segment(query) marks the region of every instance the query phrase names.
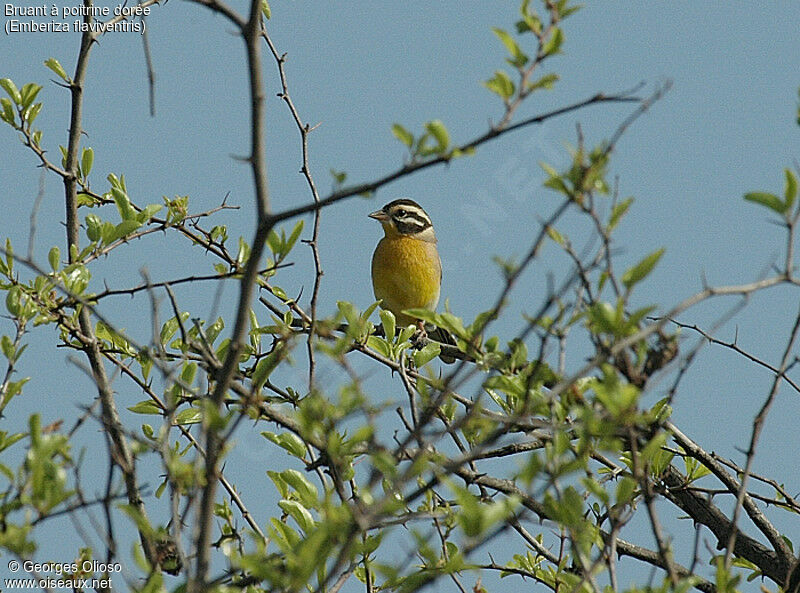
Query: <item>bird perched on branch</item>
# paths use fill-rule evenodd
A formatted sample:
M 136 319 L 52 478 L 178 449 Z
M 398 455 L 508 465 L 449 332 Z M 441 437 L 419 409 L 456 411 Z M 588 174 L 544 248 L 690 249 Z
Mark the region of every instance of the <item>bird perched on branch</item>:
M 402 312 L 407 309 L 420 308 L 435 310 L 440 297 L 442 269 L 437 247 L 437 241 L 430 217 L 419 204 L 412 200 L 401 198 L 388 203 L 381 209 L 371 213 L 369 217 L 381 222 L 385 235 L 379 242 L 373 254 L 371 272 L 375 298 L 381 300 L 381 307 L 392 312 L 401 327 L 418 323 L 420 330 L 425 333 L 424 324 Z M 443 329 L 430 336 L 446 344 L 454 344 L 453 338 Z

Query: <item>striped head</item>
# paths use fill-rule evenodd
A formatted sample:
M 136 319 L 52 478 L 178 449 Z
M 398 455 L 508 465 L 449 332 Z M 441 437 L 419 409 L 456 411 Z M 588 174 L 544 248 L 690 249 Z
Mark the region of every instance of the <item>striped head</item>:
M 370 213 L 369 217 L 380 222 L 387 237 L 392 238 L 402 236 L 409 237 L 429 242 L 435 243 L 436 239 L 430 217 L 418 203 L 406 198 L 401 198 L 388 203 L 380 210 Z

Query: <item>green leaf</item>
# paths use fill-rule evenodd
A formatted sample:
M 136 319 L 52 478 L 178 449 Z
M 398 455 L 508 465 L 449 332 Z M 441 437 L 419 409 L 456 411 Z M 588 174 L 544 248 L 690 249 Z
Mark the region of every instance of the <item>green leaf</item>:
M 245 242 L 244 238 L 240 236 L 238 243 L 238 248 L 236 257 L 236 261 L 239 265 L 244 266 L 249 258 L 251 250 L 249 245 Z
M 17 317 L 19 316 L 22 310 L 22 296 L 20 287 L 15 285 L 9 289 L 6 298 L 6 307 L 8 311 L 12 316 Z
M 666 249 L 660 248 L 644 258 L 634 266 L 626 271 L 622 277 L 622 281 L 629 290 L 636 284 L 645 278 L 655 267 Z
M 394 123 L 391 128 L 393 135 L 401 142 L 408 147 L 411 148 L 413 144 L 414 140 L 414 136 L 405 128 L 400 124 Z
M 615 500 L 616 500 L 616 504 L 627 504 L 632 500 L 637 486 L 636 482 L 631 477 L 622 477 L 617 484 Z
M 557 230 L 553 226 L 548 226 L 546 230 L 547 234 L 551 239 L 562 247 L 566 245 L 566 241 L 563 235 Z
M 521 34 L 530 31 L 537 35 L 541 34 L 542 29 L 541 20 L 535 13 L 531 13 L 528 8 L 530 3 L 529 0 L 523 0 L 520 9 L 521 20 L 516 23 L 517 32 Z
M 319 504 L 318 497 L 318 490 L 300 471 L 292 469 L 281 471 L 280 475 L 287 484 L 294 488 L 303 504 L 307 507 L 312 508 L 317 508 Z
M 14 261 L 13 254 L 14 253 L 12 244 L 9 237 L 8 239 L 7 237 L 5 246 L 6 258 L 6 264 L 7 270 L 9 274 L 12 272 L 13 268 Z
M 304 443 L 298 436 L 293 433 L 286 432 L 279 435 L 266 431 L 260 433 L 266 438 L 287 451 L 294 456 L 301 459 L 305 458 L 307 452 Z
M 289 237 L 285 243 L 285 253 L 288 254 L 291 250 L 300 236 L 303 230 L 304 226 L 304 220 L 300 219 L 295 225 Z
M 141 211 L 137 213 L 136 218 L 137 221 L 142 224 L 146 223 L 162 209 L 164 205 L 154 204 L 149 204 Z
M 112 233 L 106 237 L 104 237 L 104 242 L 108 244 L 127 236 L 139 229 L 143 225 L 137 220 L 132 219 L 128 220 L 124 220 L 114 227 Z
M 554 73 L 550 73 L 541 77 L 537 80 L 529 83 L 526 88 L 529 92 L 538 89 L 544 89 L 549 90 L 553 88 L 555 84 L 559 79 L 559 75 Z
M 64 278 L 65 287 L 71 292 L 79 295 L 85 290 L 88 285 L 91 275 L 88 269 L 83 264 L 78 264 L 66 269 L 68 270 Z
M 314 529 L 315 523 L 310 512 L 297 501 L 285 500 L 281 500 L 278 504 L 285 513 L 295 519 L 298 525 L 306 534 L 310 534 Z
M 381 310 L 379 315 L 380 315 L 381 320 L 384 331 L 384 335 L 389 342 L 393 341 L 395 335 L 396 325 L 396 320 L 394 315 L 391 311 L 387 310 Z
M 4 98 L 0 98 L 0 105 L 2 108 L 2 112 L 0 112 L 0 117 L 7 123 L 13 126 L 16 122 L 15 114 L 14 109 L 11 102 L 8 98 L 2 97 Z
M 13 363 L 16 359 L 16 353 L 13 342 L 9 336 L 3 335 L 0 339 L 0 348 L 5 356 L 9 361 Z
M 425 124 L 426 130 L 435 138 L 437 145 L 434 150 L 438 153 L 446 151 L 450 144 L 449 134 L 443 123 L 439 120 L 433 120 Z
M 94 242 L 100 240 L 102 237 L 102 232 L 103 222 L 96 214 L 88 214 L 86 218 L 87 235 L 90 241 Z
M 787 210 L 786 205 L 777 195 L 765 192 L 751 192 L 744 195 L 745 200 L 760 204 L 780 214 L 784 214 Z
M 505 71 L 497 70 L 492 78 L 483 82 L 484 86 L 488 89 L 501 97 L 504 101 L 512 97 L 515 91 L 515 85 Z
M 139 414 L 158 415 L 162 414 L 162 410 L 158 406 L 153 400 L 145 400 L 138 403 L 133 406 L 126 408 L 131 412 Z
M 0 85 L 17 105 L 21 105 L 22 101 L 22 98 L 20 93 L 13 81 L 7 78 L 2 78 L 4 79 L 0 79 Z
M 202 409 L 191 407 L 180 411 L 175 417 L 173 423 L 175 425 L 181 425 L 198 424 L 202 422 Z
M 195 379 L 197 368 L 197 364 L 192 362 L 193 363 L 185 363 L 180 376 L 182 382 L 187 385 L 191 385 Z
M 56 58 L 51 57 L 46 60 L 43 64 L 47 67 L 61 78 L 66 82 L 70 82 L 69 78 L 66 72 L 60 63 Z
M 508 62 L 517 67 L 523 67 L 529 60 L 528 56 L 522 51 L 517 43 L 509 33 L 504 30 L 497 28 L 492 28 L 493 31 L 513 57 Z
M 48 261 L 53 271 L 57 271 L 59 267 L 60 261 L 60 250 L 56 245 L 49 250 L 48 257 Z
M 262 0 L 262 13 L 267 20 L 270 20 L 271 16 L 271 9 L 268 0 Z
M 338 171 L 332 168 L 331 167 L 330 173 L 333 178 L 335 185 L 342 185 L 347 178 L 347 173 L 343 171 Z
M 552 55 L 560 52 L 560 48 L 564 40 L 564 36 L 562 30 L 556 26 L 552 31 L 548 40 L 544 45 L 542 49 L 543 54 L 546 56 Z
M 618 203 L 613 207 L 607 228 L 608 231 L 612 231 L 616 227 L 620 220 L 628 210 L 633 201 L 633 197 L 630 197 Z
M 435 342 L 430 342 L 421 349 L 413 352 L 412 357 L 417 368 L 420 368 L 441 354 L 441 347 L 439 343 Z
M 21 106 L 26 109 L 32 105 L 36 97 L 42 88 L 41 86 L 33 83 L 29 83 L 24 85 L 20 91 Z
M 179 321 L 176 317 L 172 317 L 163 324 L 160 333 L 160 342 L 163 344 L 169 341 L 174 335 L 179 328 Z M 181 315 L 181 321 L 187 320 L 189 316 L 189 312 L 183 312 Z
M 81 172 L 84 178 L 88 177 L 92 168 L 94 157 L 94 153 L 92 148 L 84 148 L 82 152 L 81 163 Z
M 797 179 L 790 169 L 786 168 L 785 170 L 786 182 L 784 191 L 785 203 L 785 207 L 786 211 L 789 211 L 793 205 L 797 195 L 798 189 L 798 184 Z
M 209 344 L 213 344 L 221 332 L 224 328 L 224 321 L 222 317 L 218 317 L 216 321 L 209 326 L 206 330 L 206 337 L 209 343 Z
M 22 115 L 23 119 L 27 122 L 29 126 L 32 124 L 42 109 L 43 103 L 37 103 L 34 105 L 29 107 L 24 111 Z
M 271 374 L 282 360 L 284 349 L 280 342 L 272 352 L 258 362 L 252 376 L 253 387 L 255 391 L 259 391 L 264 385 Z
M 112 187 L 111 191 L 113 199 L 116 205 L 120 215 L 123 221 L 134 220 L 136 217 L 137 212 L 133 207 L 127 194 L 124 190 L 118 187 Z

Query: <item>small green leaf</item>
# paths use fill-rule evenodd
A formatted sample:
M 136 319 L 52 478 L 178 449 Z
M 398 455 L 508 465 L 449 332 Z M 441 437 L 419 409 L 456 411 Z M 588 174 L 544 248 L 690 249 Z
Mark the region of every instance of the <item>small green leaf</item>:
M 395 357 L 392 352 L 392 349 L 389 342 L 385 339 L 374 335 L 372 335 L 367 338 L 366 347 L 373 349 L 386 358 L 394 359 Z
M 309 534 L 314 530 L 315 523 L 311 514 L 308 510 L 297 501 L 287 500 L 281 500 L 278 504 L 285 513 L 295 519 L 295 520 L 304 533 Z
M 394 339 L 396 326 L 396 320 L 394 315 L 391 311 L 387 310 L 380 310 L 380 316 L 386 339 L 390 342 Z
M 197 364 L 192 362 L 193 363 L 185 363 L 180 376 L 182 382 L 186 385 L 191 385 L 195 379 L 197 368 Z
M 306 452 L 306 448 L 302 440 L 297 435 L 288 432 L 277 435 L 274 433 L 265 431 L 260 434 L 287 451 L 294 456 L 301 459 L 305 458 Z
M 92 168 L 94 156 L 93 148 L 84 148 L 82 152 L 81 163 L 81 171 L 84 178 L 88 177 Z
M 26 109 L 30 107 L 38 94 L 41 91 L 42 87 L 33 83 L 29 83 L 24 85 L 20 91 L 21 106 Z
M 790 169 L 786 168 L 785 171 L 786 180 L 784 192 L 785 202 L 785 207 L 786 211 L 789 211 L 793 205 L 797 195 L 798 189 L 798 184 L 797 179 Z
M 270 20 L 271 16 L 271 9 L 268 0 L 262 0 L 262 13 L 267 20 Z
M 660 248 L 644 258 L 634 266 L 626 271 L 622 277 L 622 281 L 629 290 L 636 284 L 645 278 L 655 267 L 666 249 Z
M 268 234 L 266 242 L 272 253 L 276 255 L 283 255 L 283 243 L 281 240 L 281 238 L 275 230 L 276 229 L 272 229 Z
M 66 82 L 69 82 L 69 78 L 64 69 L 60 63 L 56 58 L 51 57 L 44 62 L 45 66 L 47 67 L 61 78 Z
M 414 140 L 414 136 L 405 128 L 400 124 L 394 123 L 391 128 L 393 135 L 401 142 L 408 147 L 411 148 L 413 144 Z
M 22 310 L 22 302 L 21 289 L 16 285 L 9 288 L 6 298 L 6 307 L 9 313 L 14 317 L 18 317 Z
M 105 238 L 104 236 L 104 242 L 108 244 L 127 236 L 139 229 L 142 225 L 138 220 L 132 219 L 130 220 L 124 220 L 114 227 L 113 232 Z
M 342 185 L 347 178 L 347 173 L 343 171 L 338 171 L 332 168 L 331 167 L 330 173 L 333 178 L 335 185 Z
M 285 246 L 285 253 L 289 253 L 302 233 L 304 226 L 304 220 L 300 219 L 296 224 L 293 229 L 289 237 L 286 241 Z
M 90 241 L 94 242 L 100 240 L 102 236 L 103 221 L 95 214 L 88 214 L 86 218 L 87 235 Z
M 164 205 L 154 204 L 149 204 L 141 211 L 136 214 L 136 219 L 139 223 L 144 224 L 150 221 L 150 219 L 162 209 Z
M 8 98 L 2 97 L 4 98 L 0 98 L 0 105 L 2 108 L 2 112 L 0 112 L 0 117 L 7 123 L 13 126 L 16 122 L 15 114 L 13 106 L 11 102 Z
M 526 88 L 529 92 L 538 89 L 544 89 L 549 90 L 553 88 L 555 84 L 559 79 L 559 75 L 554 73 L 550 73 L 541 77 L 537 80 L 529 83 Z
M 633 201 L 632 196 L 618 203 L 613 207 L 607 228 L 608 231 L 612 231 L 616 227 L 620 220 L 628 210 Z
M 425 124 L 426 130 L 435 138 L 437 145 L 434 150 L 439 153 L 446 151 L 450 143 L 449 133 L 443 123 L 439 120 L 433 120 Z
M 483 83 L 486 88 L 500 96 L 503 100 L 507 100 L 512 97 L 515 91 L 515 85 L 505 71 L 497 70 L 492 78 Z
M 37 103 L 29 107 L 24 111 L 22 115 L 23 119 L 27 122 L 29 126 L 32 124 L 42 109 L 43 103 Z
M 542 48 L 542 51 L 545 56 L 549 56 L 560 52 L 560 48 L 564 40 L 564 36 L 562 30 L 556 26 L 552 31 L 549 38 Z
M 179 321 L 176 317 L 172 317 L 163 324 L 160 333 L 160 342 L 163 344 L 167 342 L 172 338 L 179 328 Z M 189 317 L 189 312 L 183 312 L 181 315 L 181 320 L 184 321 Z
M 133 207 L 127 194 L 124 190 L 118 187 L 112 187 L 111 192 L 114 201 L 116 205 L 122 220 L 126 221 L 135 219 L 137 212 Z
M 150 400 L 145 400 L 138 403 L 133 406 L 126 408 L 131 412 L 140 414 L 159 415 L 163 412 L 154 401 Z
M 497 28 L 492 28 L 493 31 L 513 57 L 508 62 L 517 67 L 523 67 L 529 60 L 528 56 L 522 51 L 517 43 L 509 33 L 504 30 Z
M 430 342 L 421 349 L 413 352 L 412 357 L 417 368 L 420 368 L 441 354 L 441 347 L 439 343 L 435 342 Z
M 271 374 L 278 365 L 282 358 L 284 350 L 280 342 L 272 352 L 258 362 L 252 376 L 253 389 L 258 392 L 264 385 Z
M 7 270 L 10 274 L 13 269 L 14 260 L 13 253 L 14 253 L 12 244 L 9 237 L 7 238 L 5 248 Z
M 760 204 L 780 214 L 784 214 L 787 210 L 786 205 L 777 195 L 765 192 L 751 192 L 744 195 L 745 200 Z
M 566 241 L 563 235 L 557 230 L 553 226 L 548 226 L 546 230 L 547 234 L 551 239 L 562 247 L 566 245 Z
M 523 0 L 520 7 L 520 14 L 523 19 L 516 24 L 519 33 L 523 33 L 527 31 L 531 31 L 538 36 L 541 32 L 542 28 L 541 21 L 537 14 L 529 11 L 530 0 Z
M 628 504 L 633 498 L 637 484 L 631 477 L 623 477 L 617 484 L 615 500 L 616 498 L 616 504 Z
M 20 93 L 13 81 L 7 78 L 2 78 L 4 79 L 0 79 L 0 85 L 17 105 L 21 105 L 22 101 L 22 98 Z
M 181 425 L 198 424 L 202 422 L 202 410 L 198 408 L 190 407 L 179 412 L 175 417 L 173 423 L 175 425 Z
M 313 508 L 317 508 L 319 504 L 318 497 L 318 489 L 298 470 L 289 469 L 281 472 L 280 475 L 283 479 L 285 483 L 294 488 L 302 502 L 306 507 Z
M 91 275 L 88 269 L 83 264 L 78 264 L 66 269 L 68 270 L 64 278 L 65 287 L 71 292 L 75 294 L 80 294 L 85 290 L 88 285 Z
M 56 245 L 49 250 L 48 257 L 48 261 L 53 271 L 57 271 L 59 267 L 60 261 L 60 250 Z
M 238 248 L 236 256 L 236 261 L 239 265 L 244 266 L 249 258 L 251 250 L 249 245 L 245 242 L 244 238 L 240 236 L 238 243 Z

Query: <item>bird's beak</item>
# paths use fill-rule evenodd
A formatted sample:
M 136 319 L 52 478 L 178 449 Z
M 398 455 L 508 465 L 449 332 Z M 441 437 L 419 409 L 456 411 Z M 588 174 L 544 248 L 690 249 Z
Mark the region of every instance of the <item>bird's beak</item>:
M 382 210 L 378 210 L 369 214 L 368 217 L 372 218 L 380 222 L 385 222 L 389 220 L 389 216 Z

